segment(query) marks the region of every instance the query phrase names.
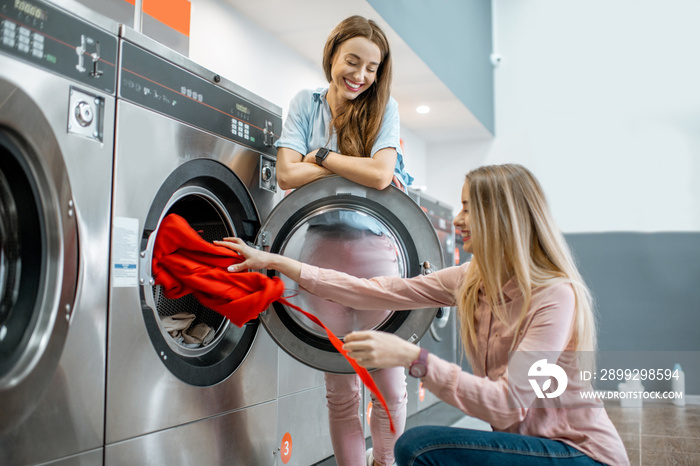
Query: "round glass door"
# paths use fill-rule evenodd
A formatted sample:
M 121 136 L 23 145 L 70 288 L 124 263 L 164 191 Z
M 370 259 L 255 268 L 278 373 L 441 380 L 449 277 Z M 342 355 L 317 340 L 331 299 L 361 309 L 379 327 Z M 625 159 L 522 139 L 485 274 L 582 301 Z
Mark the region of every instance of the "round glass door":
M 164 294 L 161 286 L 145 280 L 141 292 L 143 316 L 153 346 L 167 368 L 180 379 L 194 386 L 209 386 L 220 382 L 232 374 L 245 359 L 255 339 L 258 322 L 253 320 L 240 328 L 232 324 L 221 315 L 201 304 L 190 294 L 177 299 L 169 299 Z M 161 222 L 169 214 L 179 214 L 205 240 L 210 242 L 229 236 L 237 236 L 252 242 L 259 227 L 259 218 L 251 197 L 239 178 L 227 167 L 214 160 L 198 159 L 183 164 L 166 179 L 156 196 L 145 221 L 142 239 L 143 277 L 150 277 L 150 265 Z
M 332 207 L 318 209 L 310 213 L 281 244 L 279 253 L 312 265 L 346 272 L 358 277 L 367 278 L 378 276 L 405 276 L 407 259 L 397 237 L 390 227 L 370 213 L 348 206 L 337 205 Z M 282 276 L 288 290 L 294 290 L 296 296 L 289 298 L 291 302 L 314 314 L 340 338 L 353 331 L 378 329 L 387 322 L 393 313 L 389 311 L 364 311 L 347 307 L 318 298 L 302 289 L 294 281 Z M 318 338 L 325 338 L 325 330 L 298 312 L 289 314 L 301 328 Z
M 291 193 L 273 210 L 258 236 L 258 244 L 274 252 L 317 266 L 341 271 L 362 278 L 381 276 L 409 277 L 442 267 L 442 256 L 435 231 L 422 210 L 404 193 L 392 186 L 380 192 L 335 176 L 316 181 Z M 340 338 L 353 331 L 374 329 L 390 332 L 412 341 L 419 339 L 430 325 L 436 309 L 394 312 L 354 309 L 316 297 L 281 275 L 286 287 L 288 301 L 315 315 Z M 261 315 L 261 320 L 277 343 L 292 356 L 310 366 L 327 372 L 352 373 L 352 367 L 332 346 L 324 330 L 301 314 L 276 302 L 269 310 Z
M 0 413 L 0 433 L 17 426 L 32 412 L 51 382 L 59 362 L 67 334 L 75 299 L 79 267 L 78 232 L 70 184 L 60 148 L 49 124 L 33 100 L 20 89 L 11 86 L 0 79 L 0 158 Z M 32 134 L 23 132 L 23 128 L 31 128 Z M 22 108 L 23 112 L 13 112 L 17 108 Z
M 41 280 L 42 252 L 41 224 L 36 202 L 36 192 L 24 166 L 20 161 L 21 153 L 8 134 L 2 134 L 0 140 L 0 378 L 9 371 L 21 355 L 31 333 L 32 322 L 37 319 L 33 315 L 36 310 L 34 301 L 39 293 L 39 284 Z

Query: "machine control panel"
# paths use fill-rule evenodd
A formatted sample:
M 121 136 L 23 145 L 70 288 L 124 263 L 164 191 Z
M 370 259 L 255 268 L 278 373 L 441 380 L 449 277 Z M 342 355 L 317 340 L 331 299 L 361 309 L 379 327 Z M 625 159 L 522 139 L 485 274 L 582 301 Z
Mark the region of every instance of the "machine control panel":
M 121 53 L 119 97 L 199 128 L 267 154 L 276 155 L 273 144 L 278 138 L 282 126 L 281 117 L 216 84 L 186 70 L 127 41 L 123 41 Z
M 0 53 L 8 54 L 27 62 L 110 94 L 114 94 L 116 89 L 117 37 L 106 32 L 55 7 L 38 0 L 0 0 Z

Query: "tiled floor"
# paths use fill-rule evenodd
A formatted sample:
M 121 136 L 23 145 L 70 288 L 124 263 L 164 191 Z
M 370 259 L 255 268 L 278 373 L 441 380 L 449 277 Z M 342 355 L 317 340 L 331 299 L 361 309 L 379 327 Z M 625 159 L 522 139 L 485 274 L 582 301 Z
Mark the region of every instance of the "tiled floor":
M 616 427 L 625 445 L 632 466 L 700 466 L 700 405 L 688 405 L 682 408 L 660 403 L 646 403 L 643 408 L 621 408 L 618 403 L 606 403 L 606 410 L 611 420 Z M 440 402 L 407 420 L 406 429 L 419 425 L 451 425 L 457 427 L 486 430 L 490 430 L 490 425 L 481 421 L 464 415 L 455 408 Z M 331 457 L 317 465 L 321 466 L 336 466 L 335 460 Z
M 631 465 L 650 466 L 681 465 L 695 466 L 700 464 L 700 405 L 688 405 L 684 407 L 676 407 L 670 404 L 654 403 L 646 403 L 643 408 L 621 408 L 618 403 L 607 403 L 606 409 L 610 418 L 617 429 L 626 447 Z

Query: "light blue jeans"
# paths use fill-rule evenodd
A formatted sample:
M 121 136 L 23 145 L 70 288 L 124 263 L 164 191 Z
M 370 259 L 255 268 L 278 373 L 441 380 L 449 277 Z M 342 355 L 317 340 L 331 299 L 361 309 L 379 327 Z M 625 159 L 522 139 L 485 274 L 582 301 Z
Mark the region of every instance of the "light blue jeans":
M 439 426 L 422 426 L 408 430 L 400 437 L 395 446 L 395 456 L 398 466 L 492 465 L 529 466 L 598 466 L 603 465 L 580 451 L 560 441 L 511 433 L 485 431 Z

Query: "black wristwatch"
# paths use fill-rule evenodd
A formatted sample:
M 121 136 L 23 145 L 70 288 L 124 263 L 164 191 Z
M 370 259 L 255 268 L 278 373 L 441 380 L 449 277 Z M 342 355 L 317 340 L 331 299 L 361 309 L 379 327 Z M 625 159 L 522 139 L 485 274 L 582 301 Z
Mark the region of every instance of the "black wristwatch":
M 331 151 L 327 148 L 325 147 L 321 147 L 316 153 L 316 164 L 323 167 L 323 163 Z
M 425 348 L 421 348 L 418 358 L 412 362 L 409 368 L 409 375 L 416 378 L 423 378 L 427 373 L 428 369 L 427 362 L 428 356 L 428 352 Z

